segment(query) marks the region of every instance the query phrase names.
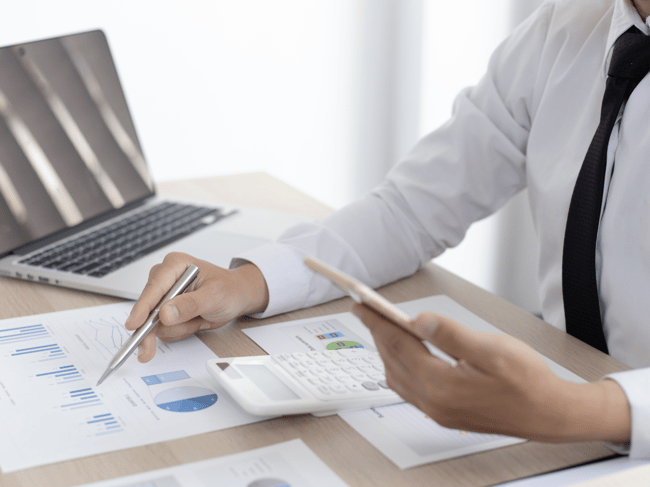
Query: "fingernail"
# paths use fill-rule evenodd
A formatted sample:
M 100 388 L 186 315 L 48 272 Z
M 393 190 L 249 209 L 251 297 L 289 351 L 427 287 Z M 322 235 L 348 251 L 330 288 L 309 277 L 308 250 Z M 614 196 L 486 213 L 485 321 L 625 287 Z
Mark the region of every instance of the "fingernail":
M 200 327 L 200 330 L 206 330 L 210 329 L 210 323 L 206 322 L 203 322 Z
M 439 321 L 436 317 L 431 317 L 431 318 L 427 320 L 426 324 L 429 332 L 431 334 L 436 330 L 439 325 Z
M 439 320 L 434 316 L 426 316 L 419 319 L 416 319 L 415 323 L 418 328 L 418 335 L 422 338 L 427 339 L 433 335 L 439 324 Z
M 168 311 L 170 315 L 171 319 L 174 324 L 178 322 L 179 318 L 179 313 L 177 307 L 173 305 L 169 305 L 168 307 Z
M 142 347 L 138 347 L 138 349 L 137 356 L 139 357 L 143 355 L 144 353 L 144 349 Z

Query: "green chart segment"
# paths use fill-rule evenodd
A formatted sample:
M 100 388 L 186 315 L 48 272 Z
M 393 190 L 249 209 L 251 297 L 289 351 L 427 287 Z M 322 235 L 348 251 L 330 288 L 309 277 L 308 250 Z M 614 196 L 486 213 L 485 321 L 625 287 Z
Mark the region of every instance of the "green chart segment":
M 335 350 L 353 348 L 365 348 L 359 343 L 354 341 L 344 340 L 342 341 L 338 341 L 330 343 L 326 345 L 327 350 Z

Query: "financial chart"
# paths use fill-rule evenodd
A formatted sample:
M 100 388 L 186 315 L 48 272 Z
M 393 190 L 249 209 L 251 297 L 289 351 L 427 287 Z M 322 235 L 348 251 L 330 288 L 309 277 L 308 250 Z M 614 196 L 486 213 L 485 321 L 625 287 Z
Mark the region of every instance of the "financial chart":
M 205 369 L 205 362 L 215 356 L 197 337 L 169 344 L 159 342 L 156 357 L 148 364 L 140 364 L 134 356 L 100 386 L 95 385 L 111 358 L 130 336 L 122 326 L 131 308 L 130 302 L 111 305 L 0 321 L 0 415 L 3 419 L 0 423 L 0 467 L 3 472 L 124 448 L 197 434 L 261 420 L 242 412 L 219 388 Z

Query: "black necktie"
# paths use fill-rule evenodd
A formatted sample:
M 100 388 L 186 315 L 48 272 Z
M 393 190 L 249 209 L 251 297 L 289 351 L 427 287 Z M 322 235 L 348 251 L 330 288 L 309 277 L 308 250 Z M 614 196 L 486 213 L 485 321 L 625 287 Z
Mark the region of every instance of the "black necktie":
M 577 179 L 569 208 L 564 241 L 562 283 L 567 332 L 603 352 L 608 352 L 601 321 L 595 263 L 597 238 L 601 209 L 607 160 L 607 149 L 610 135 L 622 105 L 650 69 L 650 37 L 644 35 L 637 28 L 632 27 L 618 38 L 613 49 L 602 105 L 600 123 L 589 147 Z

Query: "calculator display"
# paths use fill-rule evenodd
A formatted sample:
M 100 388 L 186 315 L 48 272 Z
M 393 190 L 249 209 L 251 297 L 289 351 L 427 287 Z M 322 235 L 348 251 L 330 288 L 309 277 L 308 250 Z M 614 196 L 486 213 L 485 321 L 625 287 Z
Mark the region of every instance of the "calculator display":
M 250 364 L 238 364 L 237 368 L 272 400 L 282 401 L 300 399 L 289 387 L 264 365 Z

